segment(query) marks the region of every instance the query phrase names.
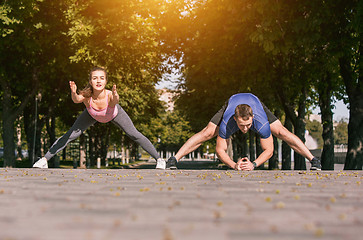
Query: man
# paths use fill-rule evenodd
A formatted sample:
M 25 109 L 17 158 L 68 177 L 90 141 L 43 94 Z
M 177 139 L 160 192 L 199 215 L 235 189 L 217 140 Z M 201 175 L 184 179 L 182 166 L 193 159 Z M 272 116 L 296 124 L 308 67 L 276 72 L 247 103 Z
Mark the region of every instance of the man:
M 321 164 L 319 159 L 313 156 L 301 140 L 295 135 L 286 129 L 282 124 L 260 100 L 255 95 L 248 93 L 240 93 L 232 96 L 226 103 L 213 117 L 204 129 L 190 138 L 179 150 L 176 155 L 169 158 L 166 167 L 170 169 L 177 169 L 176 164 L 182 157 L 198 148 L 204 142 L 216 136 L 217 138 L 216 152 L 220 160 L 230 167 L 236 170 L 252 170 L 267 161 L 273 155 L 273 140 L 271 133 L 278 138 L 286 142 L 296 152 L 308 159 L 311 163 L 311 170 L 321 170 Z M 260 137 L 261 146 L 263 151 L 253 163 L 246 158 L 243 158 L 236 163 L 228 156 L 226 152 L 228 144 L 228 138 L 239 129 L 244 133 L 247 133 L 249 129 L 255 131 Z

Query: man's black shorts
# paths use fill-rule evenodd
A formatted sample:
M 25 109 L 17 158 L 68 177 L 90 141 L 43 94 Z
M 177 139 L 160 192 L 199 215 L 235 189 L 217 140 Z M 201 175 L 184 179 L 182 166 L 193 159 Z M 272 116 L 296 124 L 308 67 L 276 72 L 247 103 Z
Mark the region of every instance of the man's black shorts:
M 228 100 L 227 100 L 220 110 L 214 115 L 210 121 L 218 126 L 219 126 L 223 118 L 223 115 L 228 105 Z M 270 124 L 274 122 L 279 119 L 264 105 L 264 103 L 260 101 L 267 116 L 268 120 Z

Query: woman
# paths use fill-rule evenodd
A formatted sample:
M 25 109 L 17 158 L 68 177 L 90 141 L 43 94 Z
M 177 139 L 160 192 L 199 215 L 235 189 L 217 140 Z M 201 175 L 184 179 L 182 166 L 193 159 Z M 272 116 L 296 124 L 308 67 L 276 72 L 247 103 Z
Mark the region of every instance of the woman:
M 95 123 L 98 122 L 104 123 L 111 122 L 123 130 L 132 140 L 136 142 L 157 161 L 156 169 L 165 169 L 165 160 L 161 159 L 155 148 L 148 139 L 135 128 L 131 120 L 127 114 L 118 103 L 119 101 L 119 96 L 116 90 L 116 85 L 113 85 L 112 91 L 105 89 L 107 81 L 107 75 L 105 69 L 98 67 L 91 69 L 89 82 L 88 86 L 77 95 L 77 85 L 72 81 L 69 81 L 73 103 L 83 103 L 87 107 L 77 119 L 69 131 L 54 143 L 46 154 L 32 166 L 36 168 L 48 168 L 48 164 L 47 161 L 64 148 L 67 144 L 80 136 L 84 131 Z

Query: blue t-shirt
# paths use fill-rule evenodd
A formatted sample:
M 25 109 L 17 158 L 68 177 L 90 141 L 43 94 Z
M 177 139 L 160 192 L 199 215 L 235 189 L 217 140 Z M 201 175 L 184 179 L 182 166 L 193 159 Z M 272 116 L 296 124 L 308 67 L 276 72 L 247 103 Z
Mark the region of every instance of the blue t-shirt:
M 255 95 L 248 93 L 240 93 L 236 94 L 229 98 L 227 107 L 224 113 L 223 118 L 221 122 L 219 132 L 219 136 L 224 139 L 228 139 L 231 135 L 239 130 L 236 122 L 234 119 L 235 110 L 237 106 L 241 104 L 245 104 L 249 105 L 252 109 L 254 117 L 253 116 L 252 125 L 250 129 L 260 135 L 260 137 L 264 139 L 268 138 L 271 134 L 270 125 L 267 116 L 259 99 Z

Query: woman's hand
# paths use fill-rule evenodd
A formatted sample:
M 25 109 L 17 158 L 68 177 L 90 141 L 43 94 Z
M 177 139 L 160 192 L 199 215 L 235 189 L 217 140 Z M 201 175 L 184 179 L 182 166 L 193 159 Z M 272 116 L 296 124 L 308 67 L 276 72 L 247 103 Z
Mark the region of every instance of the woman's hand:
M 111 97 L 110 102 L 112 106 L 116 105 L 119 101 L 119 96 L 117 92 L 116 85 L 113 85 L 112 89 L 112 93 Z
M 84 97 L 83 95 L 78 95 L 77 92 L 77 87 L 74 81 L 69 81 L 69 83 L 71 91 L 71 97 L 74 103 L 79 103 L 83 102 L 85 98 Z
M 69 81 L 70 88 L 72 93 L 76 93 L 77 89 L 77 87 L 74 81 Z

